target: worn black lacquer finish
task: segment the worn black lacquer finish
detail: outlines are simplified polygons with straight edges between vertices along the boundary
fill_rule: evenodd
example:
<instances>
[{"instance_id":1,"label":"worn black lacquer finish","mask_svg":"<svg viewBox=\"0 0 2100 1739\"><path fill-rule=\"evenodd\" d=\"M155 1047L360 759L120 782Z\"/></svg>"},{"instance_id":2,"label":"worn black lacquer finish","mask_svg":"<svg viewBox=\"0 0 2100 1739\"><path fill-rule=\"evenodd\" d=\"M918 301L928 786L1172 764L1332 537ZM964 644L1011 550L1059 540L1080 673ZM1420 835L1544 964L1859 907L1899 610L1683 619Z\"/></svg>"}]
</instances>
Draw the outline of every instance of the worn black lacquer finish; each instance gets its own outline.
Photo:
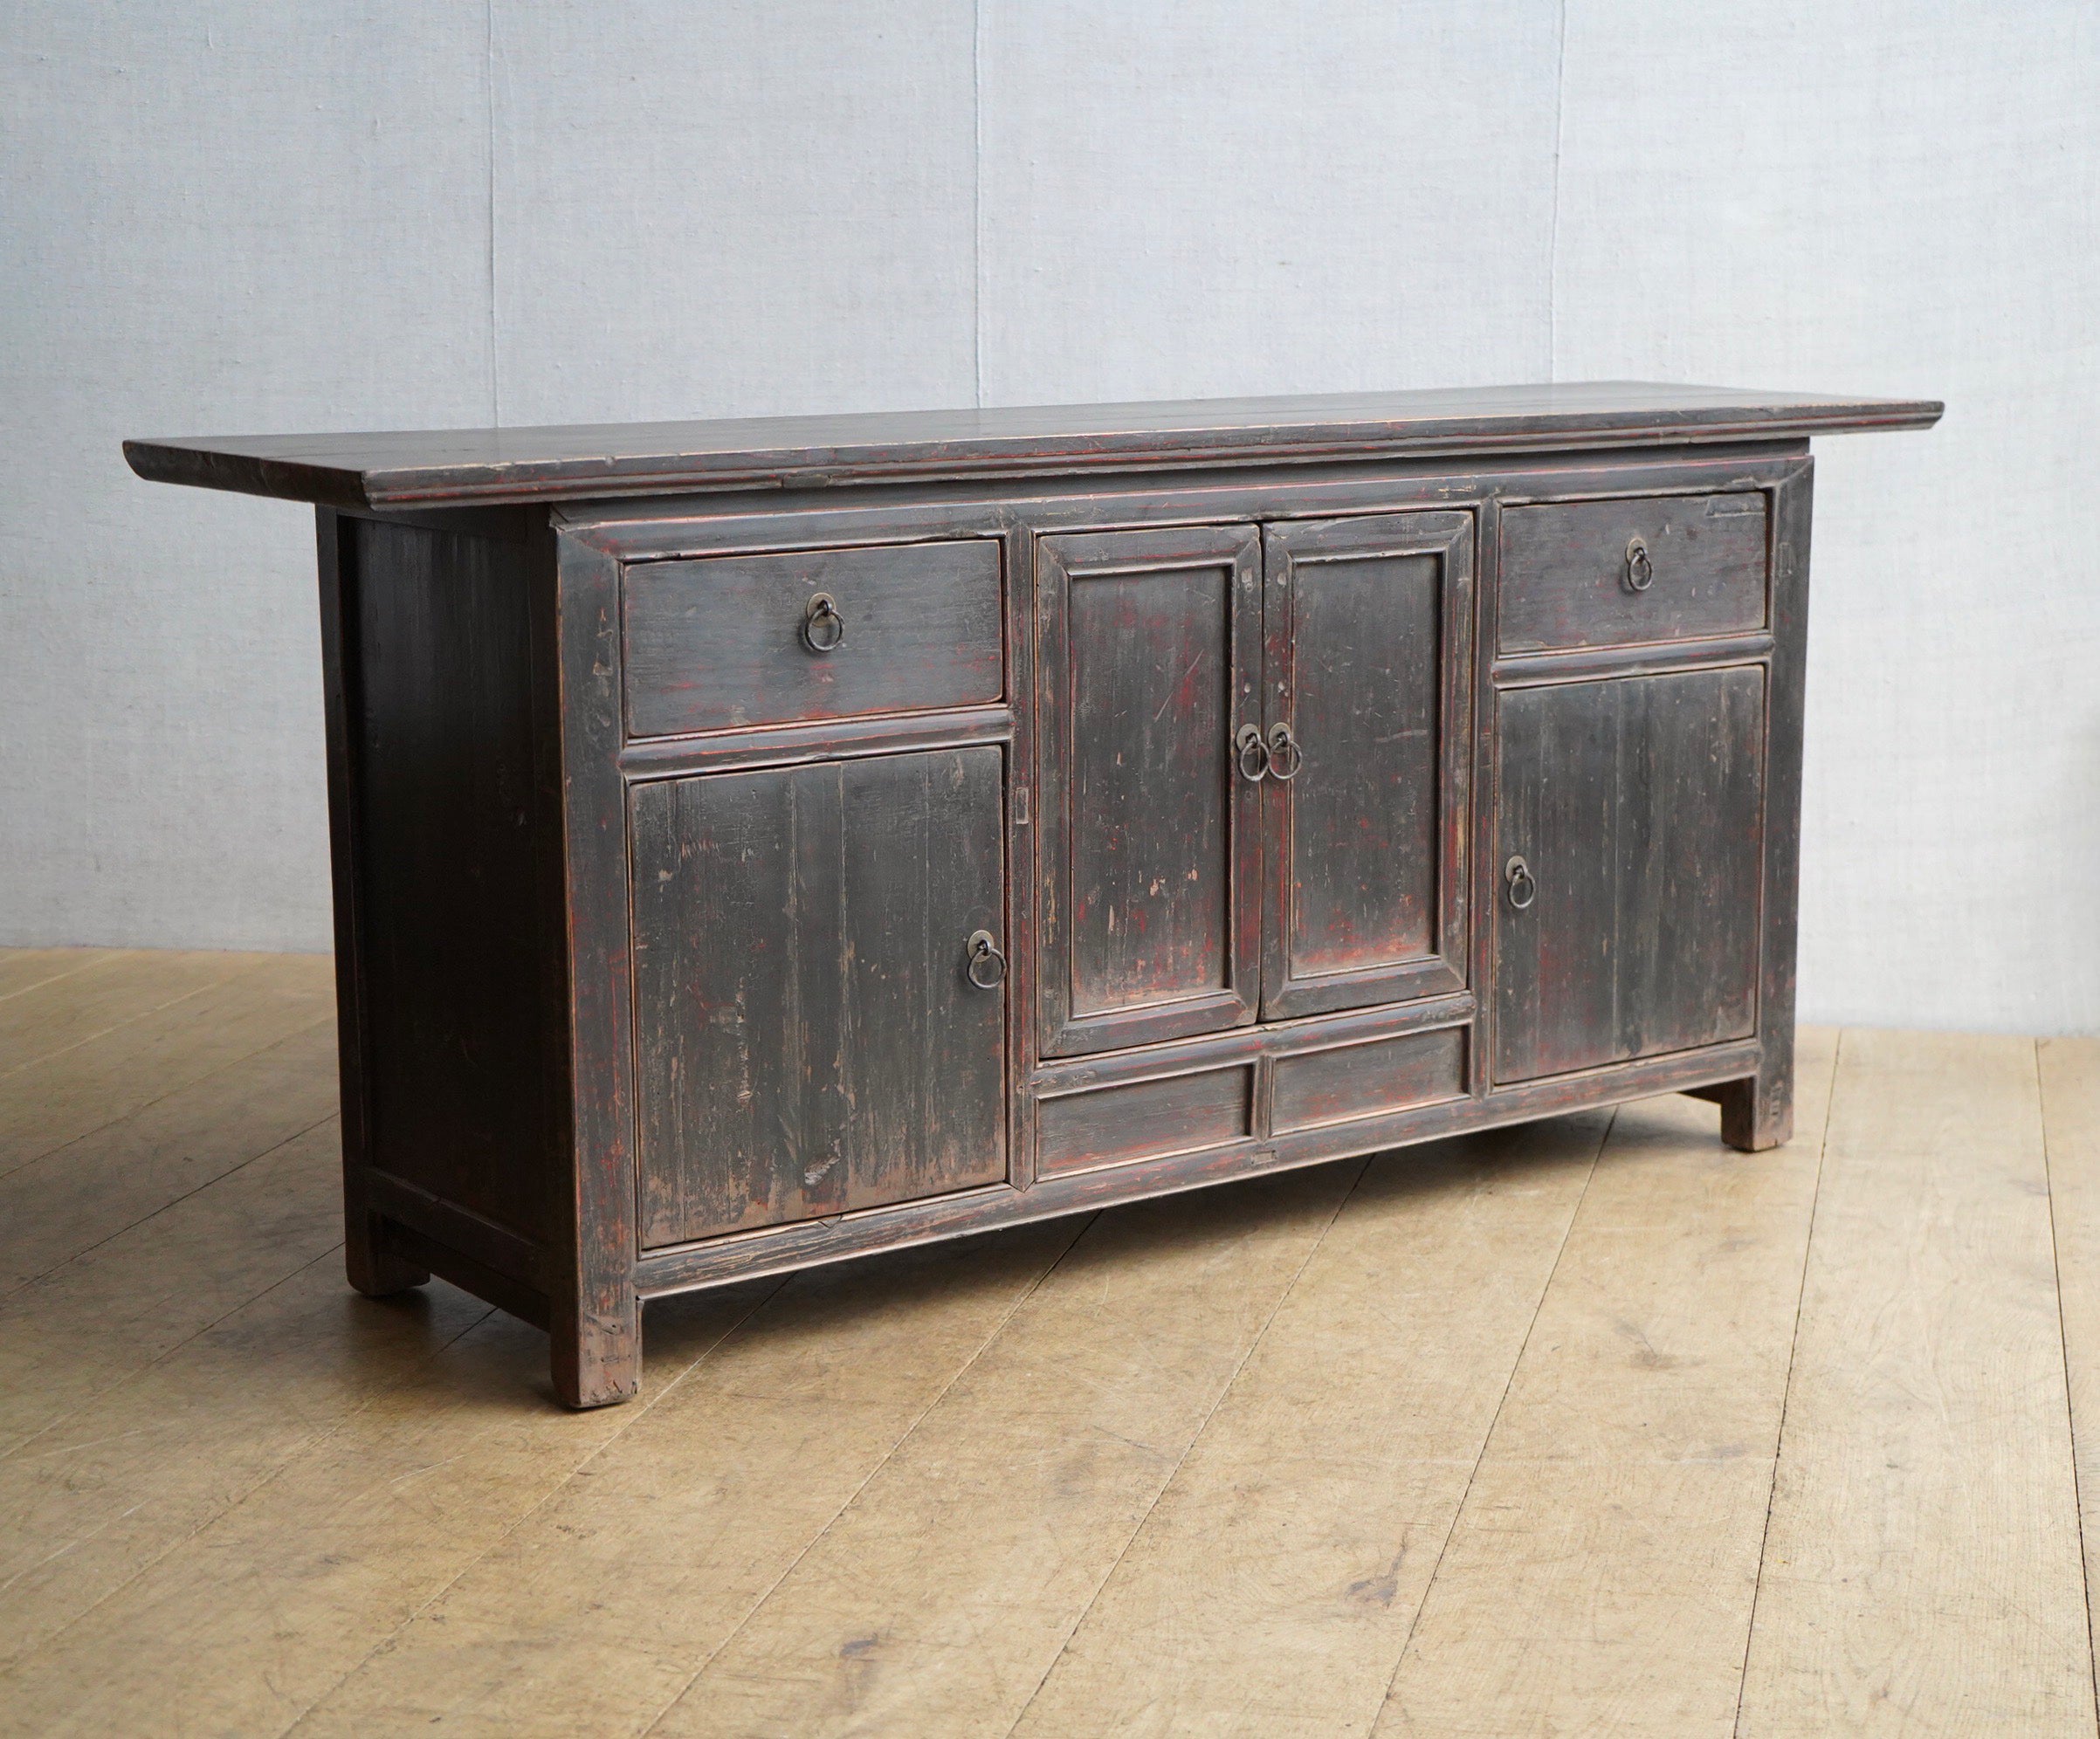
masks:
<instances>
[{"instance_id":1,"label":"worn black lacquer finish","mask_svg":"<svg viewBox=\"0 0 2100 1739\"><path fill-rule=\"evenodd\" d=\"M129 443L141 475L318 504L342 1063L347 1263L353 1285L376 1296L440 1275L551 1330L554 1388L572 1406L633 1394L644 1298L1666 1090L1718 1098L1726 1141L1755 1151L1789 1133L1811 434L1930 426L1937 404L1613 385L637 427Z\"/></svg>"}]
</instances>

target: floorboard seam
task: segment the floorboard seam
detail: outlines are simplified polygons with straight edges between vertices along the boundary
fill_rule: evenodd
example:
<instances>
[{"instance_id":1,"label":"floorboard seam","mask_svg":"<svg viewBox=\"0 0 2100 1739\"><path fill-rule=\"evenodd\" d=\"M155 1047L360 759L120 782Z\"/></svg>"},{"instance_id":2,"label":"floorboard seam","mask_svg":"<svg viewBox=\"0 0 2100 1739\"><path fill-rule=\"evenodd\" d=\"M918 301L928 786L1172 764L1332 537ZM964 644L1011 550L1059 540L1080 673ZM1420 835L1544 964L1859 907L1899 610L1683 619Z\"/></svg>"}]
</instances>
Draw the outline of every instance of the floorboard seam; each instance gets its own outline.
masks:
<instances>
[{"instance_id":1,"label":"floorboard seam","mask_svg":"<svg viewBox=\"0 0 2100 1739\"><path fill-rule=\"evenodd\" d=\"M333 1110L310 1124L166 1201L138 1219L105 1234L44 1269L0 1290L0 1302L43 1281L104 1246L146 1225L197 1194L231 1179L309 1135L340 1115ZM59 1148L45 1158L65 1151Z\"/></svg>"},{"instance_id":2,"label":"floorboard seam","mask_svg":"<svg viewBox=\"0 0 2100 1739\"><path fill-rule=\"evenodd\" d=\"M720 1643L709 1650L692 1672L636 1733L637 1739L647 1739L673 1707L680 1702L716 1658L726 1650L817 1545L892 1460L953 1387L967 1375L1000 1337L1025 1303L1050 1277L1101 1216L1098 1211L1086 1216L1066 1244L999 1318L980 1344L912 1419L888 1450L761 1595Z\"/></svg>"},{"instance_id":3,"label":"floorboard seam","mask_svg":"<svg viewBox=\"0 0 2100 1739\"><path fill-rule=\"evenodd\" d=\"M257 969L252 964L237 968L195 987L83 1036L51 1052L42 1054L0 1071L0 1080L10 1080L26 1070L53 1061L109 1034L175 1007L209 991L219 988Z\"/></svg>"},{"instance_id":4,"label":"floorboard seam","mask_svg":"<svg viewBox=\"0 0 2100 1739\"><path fill-rule=\"evenodd\" d=\"M335 1017L332 1008L316 1016L314 1020L277 1038L266 1041L248 1051L199 1075L175 1082L164 1091L105 1123L78 1132L52 1145L18 1159L14 1164L0 1169L0 1178L10 1177L81 1142L103 1134L171 1097L251 1061L256 1057L303 1035L320 1025L333 1021ZM199 994L224 985L228 980L220 980L217 984L204 986L191 994ZM148 1014L164 1012L157 1008ZM54 1052L53 1056L65 1055Z\"/></svg>"},{"instance_id":5,"label":"floorboard seam","mask_svg":"<svg viewBox=\"0 0 2100 1739\"><path fill-rule=\"evenodd\" d=\"M1504 1386L1483 1434L1463 1487L1439 1544L1439 1550L1403 1640L1374 1722L1374 1728L1381 1723L1384 1708L1389 1705L1422 1618L1431 1599L1451 1539L1463 1516L1472 1488L1546 1302L1600 1162L1615 1124L1620 1107L1614 1106L1598 1138L1582 1186L1572 1207L1547 1274L1539 1291L1522 1339L1505 1376Z\"/></svg>"},{"instance_id":6,"label":"floorboard seam","mask_svg":"<svg viewBox=\"0 0 2100 1739\"><path fill-rule=\"evenodd\" d=\"M359 1404L333 1425L314 1432L291 1447L277 1464L209 1516L162 1549L9 1665L2 1676L18 1676L38 1655L52 1648L65 1635L172 1555L272 1484L294 1463L347 1429L352 1421L373 1406L379 1397L374 1396ZM492 1306L455 1334L432 1348L410 1369L426 1363L485 1323L496 1312ZM339 1243L256 1296L258 1299L297 1278L321 1262L340 1260L343 1246ZM129 1383L162 1362L158 1358L123 1380ZM163 1358L180 1350L179 1346L169 1350ZM197 1331L201 1336L217 1323Z\"/></svg>"},{"instance_id":7,"label":"floorboard seam","mask_svg":"<svg viewBox=\"0 0 2100 1739\"><path fill-rule=\"evenodd\" d=\"M1739 1737L1749 1661L1773 1510L1776 1503L1777 1476L1785 1439L1785 1430L1813 1250L1828 1133L1836 1102L1836 1087L1845 1037L1842 1028L1833 1049L1829 1079L1827 1087L1822 1128L1819 1131L1815 1181L1811 1200L1809 1226L1804 1247L1786 1383L1783 1389L1779 1427L1774 1438L1766 1516L1760 1538L1757 1576L1754 1581L1749 1621L1746 1626L1732 1734Z\"/></svg>"},{"instance_id":8,"label":"floorboard seam","mask_svg":"<svg viewBox=\"0 0 2100 1739\"><path fill-rule=\"evenodd\" d=\"M142 1378L239 1312L249 1308L319 1264L339 1255L343 1247L339 1242L313 1257L302 1261L196 1329L144 1364L119 1376L113 1382L82 1397L77 1404L49 1420L21 1441L0 1452L0 1467L19 1455L44 1436L116 1391Z\"/></svg>"},{"instance_id":9,"label":"floorboard seam","mask_svg":"<svg viewBox=\"0 0 2100 1739\"><path fill-rule=\"evenodd\" d=\"M668 1399L723 1345L786 1288L792 1275L781 1276L646 1400L623 1404L623 1413L630 1413L612 1433L585 1455L534 1502L506 1524L497 1535L335 1679L307 1701L279 1732L279 1739L293 1732L345 1683L380 1654L509 1538L571 1486L582 1473Z\"/></svg>"},{"instance_id":10,"label":"floorboard seam","mask_svg":"<svg viewBox=\"0 0 2100 1739\"><path fill-rule=\"evenodd\" d=\"M2078 1426L2072 1394L2069 1329L2063 1309L2062 1263L2061 1247L2057 1237L2047 1089L2041 1065L2039 1040L2032 1047L2053 1268L2056 1284L2060 1346L2063 1362L2067 1425L2071 1446L2070 1465L2075 1512L2078 1525L2080 1584L2085 1605L2090 1674L2093 1681L2097 1708L2100 1708L2100 1658L2097 1658L2093 1642L2093 1615L2084 1516L2077 1449Z\"/></svg>"},{"instance_id":11,"label":"floorboard seam","mask_svg":"<svg viewBox=\"0 0 2100 1739\"><path fill-rule=\"evenodd\" d=\"M1255 1333L1232 1371L1205 1413L1173 1467L1088 1599L1067 1629L1063 1640L1007 1731L1008 1738L1019 1728L1077 1633L1154 1512L1234 1387L1349 1202L1355 1196L1377 1155L1372 1155L1359 1163L1357 1173Z\"/></svg>"},{"instance_id":12,"label":"floorboard seam","mask_svg":"<svg viewBox=\"0 0 2100 1739\"><path fill-rule=\"evenodd\" d=\"M4 1001L55 984L102 963L111 957L104 956L100 959L79 961L54 973L49 978L38 979L32 983L19 986L15 990L0 993L0 1001Z\"/></svg>"}]
</instances>

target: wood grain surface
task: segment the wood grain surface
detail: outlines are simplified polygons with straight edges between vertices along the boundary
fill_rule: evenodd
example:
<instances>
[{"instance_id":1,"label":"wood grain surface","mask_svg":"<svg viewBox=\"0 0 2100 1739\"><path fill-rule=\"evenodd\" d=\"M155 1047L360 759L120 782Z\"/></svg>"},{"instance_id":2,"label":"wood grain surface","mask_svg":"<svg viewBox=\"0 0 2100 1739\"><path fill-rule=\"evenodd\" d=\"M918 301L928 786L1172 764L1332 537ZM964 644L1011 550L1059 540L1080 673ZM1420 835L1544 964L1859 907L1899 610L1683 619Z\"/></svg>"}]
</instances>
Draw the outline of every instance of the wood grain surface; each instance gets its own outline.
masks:
<instances>
[{"instance_id":1,"label":"wood grain surface","mask_svg":"<svg viewBox=\"0 0 2100 1739\"><path fill-rule=\"evenodd\" d=\"M1015 407L683 423L127 441L125 454L135 472L150 479L361 508L630 496L698 487L1101 471L1120 466L1451 454L1783 438L1847 430L1930 428L1942 413L1938 402L1824 397L1647 382L1580 382L1381 393L1056 407Z\"/></svg>"},{"instance_id":2,"label":"wood grain surface","mask_svg":"<svg viewBox=\"0 0 2100 1739\"><path fill-rule=\"evenodd\" d=\"M628 727L637 739L879 711L918 711L996 702L1002 692L1001 550L990 539L878 547L814 550L634 563L623 574L622 604ZM843 638L828 650L815 650L803 634L812 600L828 596Z\"/></svg>"},{"instance_id":3,"label":"wood grain surface","mask_svg":"<svg viewBox=\"0 0 2100 1739\"><path fill-rule=\"evenodd\" d=\"M642 1238L647 1246L908 1199L1002 1179L1006 1174L1003 992L967 978L967 939L977 931L1002 935L1002 751L983 746L652 782L634 792L633 833Z\"/></svg>"},{"instance_id":4,"label":"wood grain surface","mask_svg":"<svg viewBox=\"0 0 2100 1739\"><path fill-rule=\"evenodd\" d=\"M1498 698L1501 738L1495 859L1501 882L1496 903L1495 1080L1514 1082L1746 1036L1755 1031L1762 870L1766 677L1760 668L1735 668L1513 690ZM1509 866L1521 858L1534 890L1523 906Z\"/></svg>"},{"instance_id":5,"label":"wood grain surface","mask_svg":"<svg viewBox=\"0 0 2100 1739\"><path fill-rule=\"evenodd\" d=\"M375 1302L342 1286L334 1119L291 1130L332 1090L323 960L144 973L130 1002L86 969L0 952L0 971L86 999L159 1034L148 1048L73 1045L72 1091L114 1111L19 1174L25 1217L0 1223L16 1283L0 1303L0 1732L925 1733L2093 1733L2087 1572L2100 1358L2100 1045L1952 1035L1806 1032L1794 1143L1753 1158L1717 1145L1712 1105L1669 1097L653 1304L641 1398L630 1407L574 1416L544 1402L544 1337L444 1284Z\"/></svg>"},{"instance_id":6,"label":"wood grain surface","mask_svg":"<svg viewBox=\"0 0 2100 1739\"><path fill-rule=\"evenodd\" d=\"M1805 1732L2092 1734L2096 1710L2062 1316L2034 1043L2022 1039L1849 1031L1843 1037L1742 1701L1740 1731L1746 1738Z\"/></svg>"}]
</instances>

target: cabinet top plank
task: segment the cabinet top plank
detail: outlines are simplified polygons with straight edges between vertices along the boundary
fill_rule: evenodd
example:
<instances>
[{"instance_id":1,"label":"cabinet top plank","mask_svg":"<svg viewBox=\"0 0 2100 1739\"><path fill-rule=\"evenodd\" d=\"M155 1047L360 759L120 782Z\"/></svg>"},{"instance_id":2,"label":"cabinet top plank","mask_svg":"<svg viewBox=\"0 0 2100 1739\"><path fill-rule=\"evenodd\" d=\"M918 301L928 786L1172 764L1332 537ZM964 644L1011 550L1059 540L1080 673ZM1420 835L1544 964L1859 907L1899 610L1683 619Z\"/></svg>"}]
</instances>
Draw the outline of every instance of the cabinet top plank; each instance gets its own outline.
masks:
<instances>
[{"instance_id":1,"label":"cabinet top plank","mask_svg":"<svg viewBox=\"0 0 2100 1739\"><path fill-rule=\"evenodd\" d=\"M1931 428L1944 409L1938 401L1841 397L1644 382L1576 383L1079 406L1006 407L622 424L132 440L124 444L128 463L142 478L353 508L423 507L582 499L727 488L1096 473L1121 469L1509 453L1787 439L1834 432Z\"/></svg>"}]
</instances>

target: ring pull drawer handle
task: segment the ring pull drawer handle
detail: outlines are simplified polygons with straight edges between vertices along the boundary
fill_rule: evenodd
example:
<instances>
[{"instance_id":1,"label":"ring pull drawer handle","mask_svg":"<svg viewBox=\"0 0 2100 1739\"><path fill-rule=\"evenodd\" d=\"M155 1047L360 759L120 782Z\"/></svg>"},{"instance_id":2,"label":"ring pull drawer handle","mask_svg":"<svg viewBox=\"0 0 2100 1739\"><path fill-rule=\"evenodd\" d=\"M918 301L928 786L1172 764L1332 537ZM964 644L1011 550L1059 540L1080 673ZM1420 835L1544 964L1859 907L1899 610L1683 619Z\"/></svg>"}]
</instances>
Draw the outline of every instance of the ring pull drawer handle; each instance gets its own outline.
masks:
<instances>
[{"instance_id":1,"label":"ring pull drawer handle","mask_svg":"<svg viewBox=\"0 0 2100 1739\"><path fill-rule=\"evenodd\" d=\"M1636 534L1629 540L1626 551L1624 580L1627 587L1632 592L1642 593L1649 588L1655 580L1655 569L1651 555L1643 539Z\"/></svg>"},{"instance_id":2,"label":"ring pull drawer handle","mask_svg":"<svg viewBox=\"0 0 2100 1739\"><path fill-rule=\"evenodd\" d=\"M1513 856L1507 861L1504 872L1507 897L1511 908L1520 911L1526 910L1534 903L1537 893L1537 883L1525 858L1520 856Z\"/></svg>"},{"instance_id":3,"label":"ring pull drawer handle","mask_svg":"<svg viewBox=\"0 0 2100 1739\"><path fill-rule=\"evenodd\" d=\"M818 592L809 599L800 632L804 644L812 653L827 654L837 649L845 637L845 624L833 597L829 593Z\"/></svg>"},{"instance_id":4,"label":"ring pull drawer handle","mask_svg":"<svg viewBox=\"0 0 2100 1739\"><path fill-rule=\"evenodd\" d=\"M1259 783L1270 771L1270 752L1263 741L1258 725L1250 724L1242 727L1235 740L1235 754L1238 773L1250 782Z\"/></svg>"},{"instance_id":5,"label":"ring pull drawer handle","mask_svg":"<svg viewBox=\"0 0 2100 1739\"><path fill-rule=\"evenodd\" d=\"M1302 769L1304 758L1300 746L1292 734L1287 723L1279 722L1272 729L1268 746L1269 772L1278 782L1286 782L1295 778Z\"/></svg>"},{"instance_id":6,"label":"ring pull drawer handle","mask_svg":"<svg viewBox=\"0 0 2100 1739\"><path fill-rule=\"evenodd\" d=\"M997 988L1006 977L1007 962L989 931L980 930L971 934L967 943L966 972L970 982L978 988L988 990Z\"/></svg>"}]
</instances>

